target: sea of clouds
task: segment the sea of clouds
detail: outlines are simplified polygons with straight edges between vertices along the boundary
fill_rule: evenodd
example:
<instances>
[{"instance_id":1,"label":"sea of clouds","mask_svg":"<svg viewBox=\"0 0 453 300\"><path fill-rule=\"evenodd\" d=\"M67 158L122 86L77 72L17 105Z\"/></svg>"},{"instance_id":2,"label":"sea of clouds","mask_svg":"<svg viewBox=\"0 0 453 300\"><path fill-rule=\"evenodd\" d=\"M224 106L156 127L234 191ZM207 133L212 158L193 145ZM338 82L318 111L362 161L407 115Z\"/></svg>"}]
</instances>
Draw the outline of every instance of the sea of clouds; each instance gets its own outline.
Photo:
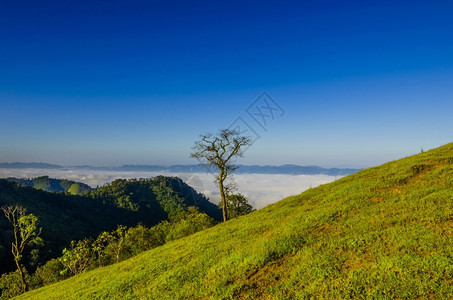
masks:
<instances>
[{"instance_id":1,"label":"sea of clouds","mask_svg":"<svg viewBox=\"0 0 453 300\"><path fill-rule=\"evenodd\" d=\"M206 173L190 173L156 172L132 172L114 171L75 169L0 169L0 178L14 177L21 178L32 178L45 175L54 178L73 180L85 183L93 187L101 186L114 180L120 178L128 179L133 178L148 178L160 175L169 176L175 176L180 178L210 199L211 202L218 203L220 199L219 191L214 182L214 174ZM324 175L295 175L273 174L235 174L233 178L238 188L238 192L246 196L254 207L258 209L262 208L269 204L274 203L286 197L299 194L309 188L334 181L340 177Z\"/></svg>"}]
</instances>

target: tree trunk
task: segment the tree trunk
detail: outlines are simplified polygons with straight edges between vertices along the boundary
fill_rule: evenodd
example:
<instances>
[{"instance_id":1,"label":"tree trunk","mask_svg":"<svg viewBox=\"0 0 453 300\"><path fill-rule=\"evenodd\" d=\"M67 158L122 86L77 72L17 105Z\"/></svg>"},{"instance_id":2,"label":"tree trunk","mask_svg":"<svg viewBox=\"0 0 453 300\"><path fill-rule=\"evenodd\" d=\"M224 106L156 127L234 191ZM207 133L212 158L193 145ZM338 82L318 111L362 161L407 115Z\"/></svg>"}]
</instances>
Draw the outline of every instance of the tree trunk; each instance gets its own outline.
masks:
<instances>
[{"instance_id":1,"label":"tree trunk","mask_svg":"<svg viewBox=\"0 0 453 300\"><path fill-rule=\"evenodd\" d=\"M225 223L228 219L228 208L227 201L224 188L223 179L223 172L221 172L218 179L219 183L219 187L220 191L222 204L223 220Z\"/></svg>"},{"instance_id":2,"label":"tree trunk","mask_svg":"<svg viewBox=\"0 0 453 300\"><path fill-rule=\"evenodd\" d=\"M20 268L20 264L18 259L15 259L16 265L20 275L21 279L22 289L24 293L27 291L27 285L25 280L25 276L21 267Z\"/></svg>"},{"instance_id":3,"label":"tree trunk","mask_svg":"<svg viewBox=\"0 0 453 300\"><path fill-rule=\"evenodd\" d=\"M124 239L123 237L120 237L120 241L119 239L118 244L117 248L118 246L116 253L116 263L119 263L120 259L120 257L123 245ZM122 234L121 231L120 234Z\"/></svg>"}]
</instances>

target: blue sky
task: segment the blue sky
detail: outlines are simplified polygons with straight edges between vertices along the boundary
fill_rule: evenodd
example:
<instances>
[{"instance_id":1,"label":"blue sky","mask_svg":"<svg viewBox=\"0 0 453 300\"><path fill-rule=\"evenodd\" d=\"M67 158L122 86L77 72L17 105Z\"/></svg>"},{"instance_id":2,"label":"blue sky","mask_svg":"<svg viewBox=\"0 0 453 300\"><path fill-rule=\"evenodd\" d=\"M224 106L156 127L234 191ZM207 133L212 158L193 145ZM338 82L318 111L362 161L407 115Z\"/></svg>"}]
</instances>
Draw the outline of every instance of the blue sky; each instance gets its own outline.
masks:
<instances>
[{"instance_id":1,"label":"blue sky","mask_svg":"<svg viewBox=\"0 0 453 300\"><path fill-rule=\"evenodd\" d=\"M0 1L0 162L39 161L66 165L83 164L99 165L195 163L189 157L191 147L199 134L227 127L238 117L242 117L261 137L247 152L242 164L313 164L325 166L372 166L453 141L453 36L452 1L446 1L328 1L29 1ZM267 133L251 119L246 110L264 90L285 110L284 116L269 120Z\"/></svg>"}]
</instances>

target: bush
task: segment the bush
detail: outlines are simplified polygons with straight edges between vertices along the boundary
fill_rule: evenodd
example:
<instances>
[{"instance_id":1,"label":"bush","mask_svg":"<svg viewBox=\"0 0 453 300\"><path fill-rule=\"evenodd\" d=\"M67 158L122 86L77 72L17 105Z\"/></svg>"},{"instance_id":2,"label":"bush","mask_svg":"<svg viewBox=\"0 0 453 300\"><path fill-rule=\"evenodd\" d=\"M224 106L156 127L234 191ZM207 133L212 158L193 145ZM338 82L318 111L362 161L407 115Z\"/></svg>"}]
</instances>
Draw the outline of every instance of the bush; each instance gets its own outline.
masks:
<instances>
[{"instance_id":1,"label":"bush","mask_svg":"<svg viewBox=\"0 0 453 300\"><path fill-rule=\"evenodd\" d=\"M57 259L53 259L48 261L44 266L38 267L33 276L33 281L36 286L43 286L51 284L65 279L70 276L64 274L65 266Z\"/></svg>"},{"instance_id":2,"label":"bush","mask_svg":"<svg viewBox=\"0 0 453 300\"><path fill-rule=\"evenodd\" d=\"M190 207L189 211L180 213L173 221L166 236L166 241L170 241L178 239L195 233L213 226L215 223L215 221L204 213L200 213L195 207Z\"/></svg>"},{"instance_id":3,"label":"bush","mask_svg":"<svg viewBox=\"0 0 453 300\"><path fill-rule=\"evenodd\" d=\"M22 283L20 274L18 270L5 274L0 277L0 292L1 294L0 299L9 299L13 297L17 296L23 293ZM28 274L24 268L23 270L26 282L29 284L30 290L36 287L32 284L30 284L32 280L29 274Z\"/></svg>"}]
</instances>

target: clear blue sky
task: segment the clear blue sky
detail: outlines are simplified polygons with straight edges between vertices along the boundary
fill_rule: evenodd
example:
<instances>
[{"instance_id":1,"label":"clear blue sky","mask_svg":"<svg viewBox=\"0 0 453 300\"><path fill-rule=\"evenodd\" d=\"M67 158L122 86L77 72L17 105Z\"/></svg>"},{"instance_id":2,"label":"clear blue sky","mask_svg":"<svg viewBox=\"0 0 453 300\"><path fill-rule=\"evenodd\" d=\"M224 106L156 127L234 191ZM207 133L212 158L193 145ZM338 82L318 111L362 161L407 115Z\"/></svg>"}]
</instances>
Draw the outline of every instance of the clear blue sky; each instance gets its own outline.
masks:
<instances>
[{"instance_id":1,"label":"clear blue sky","mask_svg":"<svg viewBox=\"0 0 453 300\"><path fill-rule=\"evenodd\" d=\"M145 164L161 164L196 163L188 157L194 141L201 134L228 126L241 115L261 137L247 152L242 164L313 164L325 166L369 166L408 155L453 141L453 1L199 1L41 1L1 0L0 8L0 162L35 161L63 164L119 165L128 163ZM262 91L267 91L284 110L286 115L269 122L267 133L244 112Z\"/></svg>"}]
</instances>

